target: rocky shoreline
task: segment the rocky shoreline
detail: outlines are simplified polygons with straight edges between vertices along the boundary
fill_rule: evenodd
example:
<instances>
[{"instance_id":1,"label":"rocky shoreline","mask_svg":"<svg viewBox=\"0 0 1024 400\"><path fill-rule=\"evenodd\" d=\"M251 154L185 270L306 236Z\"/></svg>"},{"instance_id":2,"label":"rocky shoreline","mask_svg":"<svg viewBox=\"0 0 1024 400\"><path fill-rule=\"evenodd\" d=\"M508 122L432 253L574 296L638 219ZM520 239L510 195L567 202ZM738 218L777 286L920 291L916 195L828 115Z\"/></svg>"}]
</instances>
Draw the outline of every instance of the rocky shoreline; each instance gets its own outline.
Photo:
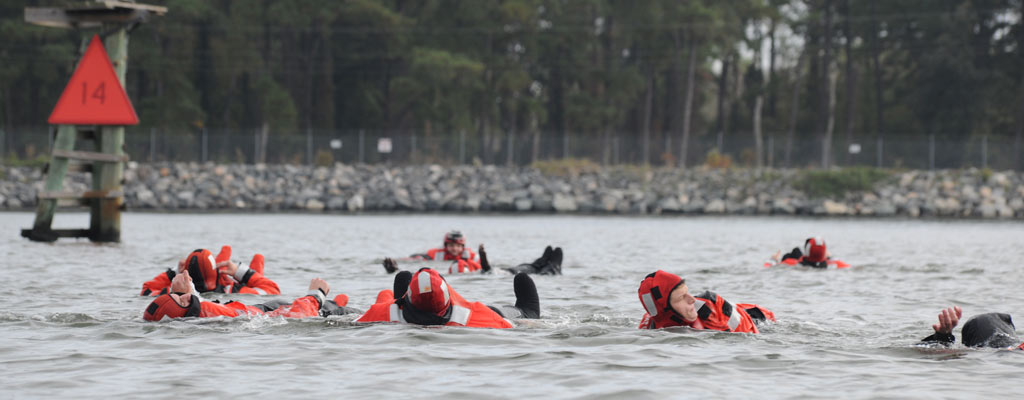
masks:
<instances>
[{"instance_id":1,"label":"rocky shoreline","mask_svg":"<svg viewBox=\"0 0 1024 400\"><path fill-rule=\"evenodd\" d=\"M125 171L125 201L129 210L180 211L235 211L246 212L289 211L351 213L366 211L583 213L588 214L684 214L779 215L1024 219L1024 174L1012 171L955 170L890 172L870 189L826 197L811 196L793 185L805 177L800 170L641 169L634 167L613 167L545 174L534 168L511 168L491 166L403 166L335 164L331 167L284 165L225 165L186 163L129 164ZM43 178L40 168L0 167L0 210L33 210ZM89 189L89 174L68 173L63 190L82 191Z\"/></svg>"}]
</instances>

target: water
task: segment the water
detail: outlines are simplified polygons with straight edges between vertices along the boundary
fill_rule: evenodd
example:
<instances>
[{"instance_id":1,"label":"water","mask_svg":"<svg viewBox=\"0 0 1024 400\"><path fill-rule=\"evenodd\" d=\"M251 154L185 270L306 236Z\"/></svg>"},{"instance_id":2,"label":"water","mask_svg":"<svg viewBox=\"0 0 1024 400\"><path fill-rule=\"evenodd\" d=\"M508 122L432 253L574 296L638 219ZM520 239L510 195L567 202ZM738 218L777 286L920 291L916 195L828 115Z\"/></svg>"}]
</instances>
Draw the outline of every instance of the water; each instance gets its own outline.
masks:
<instances>
[{"instance_id":1,"label":"water","mask_svg":"<svg viewBox=\"0 0 1024 400\"><path fill-rule=\"evenodd\" d=\"M938 310L948 305L962 305L967 315L1000 310L1024 319L1024 295L1021 291L1024 225L1010 222L744 218L687 218L552 216L373 215L369 216L128 214L123 217L123 244L99 245L80 240L41 245L19 238L18 229L32 225L32 214L1 213L0 252L4 258L0 291L0 398L81 397L241 397L250 395L293 398L356 396L480 398L631 398L682 397L833 398L1018 397L1024 352L967 349L931 350L911 346L929 332ZM286 299L303 295L312 276L327 279L334 293L349 293L352 306L365 308L393 279L378 265L383 256L402 256L440 244L445 230L461 228L472 246L484 242L493 263L509 265L535 259L548 243L565 248L564 277L536 276L544 318L507 330L351 324L352 316L290 320L277 318L215 319L146 323L140 317L149 299L137 296L141 285L195 248L233 244L235 261L246 261L256 251L266 255L267 275L279 283ZM760 336L681 330L637 331L642 309L635 292L643 276L659 268L684 275L692 291L713 290L733 302L754 302L772 309L780 321L762 328ZM811 234L825 237L833 254L854 266L846 270L765 269L761 264L774 250L789 250ZM467 299L496 304L514 302L511 275L448 277L451 284ZM58 215L55 227L83 227L89 222L85 214ZM265 298L235 294L229 297L253 303Z\"/></svg>"}]
</instances>

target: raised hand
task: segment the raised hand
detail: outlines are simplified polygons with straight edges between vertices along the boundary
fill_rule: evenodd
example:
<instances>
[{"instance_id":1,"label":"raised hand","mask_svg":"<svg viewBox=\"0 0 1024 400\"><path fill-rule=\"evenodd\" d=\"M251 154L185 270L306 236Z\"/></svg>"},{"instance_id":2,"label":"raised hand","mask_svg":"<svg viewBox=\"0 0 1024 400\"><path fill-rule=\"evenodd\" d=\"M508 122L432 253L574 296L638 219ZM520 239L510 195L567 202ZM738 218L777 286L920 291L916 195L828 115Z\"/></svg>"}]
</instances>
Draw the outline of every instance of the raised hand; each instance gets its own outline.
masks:
<instances>
[{"instance_id":1,"label":"raised hand","mask_svg":"<svg viewBox=\"0 0 1024 400\"><path fill-rule=\"evenodd\" d=\"M481 268L483 273L490 273L492 269L487 256L484 245L481 243L478 248L478 253L480 258L480 262Z\"/></svg>"},{"instance_id":2,"label":"raised hand","mask_svg":"<svg viewBox=\"0 0 1024 400\"><path fill-rule=\"evenodd\" d=\"M309 290L320 290L325 296L330 292L329 284L324 280L320 278L313 278L310 283Z\"/></svg>"},{"instance_id":3,"label":"raised hand","mask_svg":"<svg viewBox=\"0 0 1024 400\"><path fill-rule=\"evenodd\" d=\"M938 323L931 325L936 333L950 334L957 325L962 315L962 310L960 306L955 306L942 310L938 315Z\"/></svg>"},{"instance_id":4,"label":"raised hand","mask_svg":"<svg viewBox=\"0 0 1024 400\"><path fill-rule=\"evenodd\" d=\"M397 271L398 271L397 262L393 259L389 258L385 258L383 262L383 265L387 273L393 273Z\"/></svg>"},{"instance_id":5,"label":"raised hand","mask_svg":"<svg viewBox=\"0 0 1024 400\"><path fill-rule=\"evenodd\" d=\"M234 275L238 268L237 264L229 260L225 260L217 263L216 265L218 273L226 274L231 276L235 276Z\"/></svg>"}]
</instances>

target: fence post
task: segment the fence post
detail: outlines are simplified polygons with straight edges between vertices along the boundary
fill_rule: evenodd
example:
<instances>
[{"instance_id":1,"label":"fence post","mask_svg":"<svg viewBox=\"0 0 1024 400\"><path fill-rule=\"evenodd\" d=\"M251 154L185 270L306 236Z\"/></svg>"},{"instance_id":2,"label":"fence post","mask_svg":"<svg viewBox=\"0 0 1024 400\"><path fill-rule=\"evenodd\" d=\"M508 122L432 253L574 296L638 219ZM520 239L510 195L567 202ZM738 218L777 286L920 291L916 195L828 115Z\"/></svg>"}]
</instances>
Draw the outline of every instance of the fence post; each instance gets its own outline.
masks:
<instances>
[{"instance_id":1,"label":"fence post","mask_svg":"<svg viewBox=\"0 0 1024 400\"><path fill-rule=\"evenodd\" d=\"M414 156L416 156L417 146L417 137L414 131L411 135L411 145L409 157L409 162L412 163L416 162L417 157Z\"/></svg>"},{"instance_id":2,"label":"fence post","mask_svg":"<svg viewBox=\"0 0 1024 400\"><path fill-rule=\"evenodd\" d=\"M767 139L767 149L768 153L766 159L767 157L767 168L773 168L774 154L774 140L773 136L769 135Z\"/></svg>"},{"instance_id":3,"label":"fence post","mask_svg":"<svg viewBox=\"0 0 1024 400\"><path fill-rule=\"evenodd\" d=\"M358 135L358 150L359 162L361 163L365 163L364 154L364 130L360 129Z\"/></svg>"},{"instance_id":4,"label":"fence post","mask_svg":"<svg viewBox=\"0 0 1024 400\"><path fill-rule=\"evenodd\" d=\"M613 159L614 164L618 165L620 162L620 136L616 135L614 139L613 146L613 152L614 156Z\"/></svg>"},{"instance_id":5,"label":"fence post","mask_svg":"<svg viewBox=\"0 0 1024 400\"><path fill-rule=\"evenodd\" d=\"M983 168L988 168L987 155L988 157L987 151L988 153L988 144L987 135L982 136L982 164Z\"/></svg>"},{"instance_id":6,"label":"fence post","mask_svg":"<svg viewBox=\"0 0 1024 400\"><path fill-rule=\"evenodd\" d=\"M664 155L666 151L669 155L673 154L672 151L672 140L670 135L665 135L665 148L664 146L665 151L662 154ZM675 166L675 161L672 161L670 166Z\"/></svg>"},{"instance_id":7,"label":"fence post","mask_svg":"<svg viewBox=\"0 0 1024 400\"><path fill-rule=\"evenodd\" d=\"M465 162L465 130L460 130L459 134L460 138L459 155L459 164L464 166Z\"/></svg>"},{"instance_id":8,"label":"fence post","mask_svg":"<svg viewBox=\"0 0 1024 400\"><path fill-rule=\"evenodd\" d=\"M6 160L6 151L7 135L6 131L2 128L0 128L0 161Z\"/></svg>"},{"instance_id":9,"label":"fence post","mask_svg":"<svg viewBox=\"0 0 1024 400\"><path fill-rule=\"evenodd\" d=\"M508 139L507 154L507 166L514 166L514 152L513 148L514 142L514 136L513 132L509 131L507 135Z\"/></svg>"},{"instance_id":10,"label":"fence post","mask_svg":"<svg viewBox=\"0 0 1024 400\"><path fill-rule=\"evenodd\" d=\"M206 163L208 159L208 130L204 127L201 131L201 162Z\"/></svg>"},{"instance_id":11,"label":"fence post","mask_svg":"<svg viewBox=\"0 0 1024 400\"><path fill-rule=\"evenodd\" d=\"M882 137L877 137L876 156L876 164L877 168L883 168L883 155L884 141Z\"/></svg>"},{"instance_id":12,"label":"fence post","mask_svg":"<svg viewBox=\"0 0 1024 400\"><path fill-rule=\"evenodd\" d=\"M563 137L563 159L569 159L570 157L569 144L570 141L568 132L566 132Z\"/></svg>"},{"instance_id":13,"label":"fence post","mask_svg":"<svg viewBox=\"0 0 1024 400\"><path fill-rule=\"evenodd\" d=\"M309 127L307 127L307 132L306 138L307 144L306 148L307 162L308 165L313 165L313 142L312 129Z\"/></svg>"},{"instance_id":14,"label":"fence post","mask_svg":"<svg viewBox=\"0 0 1024 400\"><path fill-rule=\"evenodd\" d=\"M935 167L935 147L934 134L929 134L929 170L934 171Z\"/></svg>"},{"instance_id":15,"label":"fence post","mask_svg":"<svg viewBox=\"0 0 1024 400\"><path fill-rule=\"evenodd\" d=\"M254 147L252 163L255 164L258 162L259 148L259 130L258 130L253 133L254 139Z\"/></svg>"}]
</instances>

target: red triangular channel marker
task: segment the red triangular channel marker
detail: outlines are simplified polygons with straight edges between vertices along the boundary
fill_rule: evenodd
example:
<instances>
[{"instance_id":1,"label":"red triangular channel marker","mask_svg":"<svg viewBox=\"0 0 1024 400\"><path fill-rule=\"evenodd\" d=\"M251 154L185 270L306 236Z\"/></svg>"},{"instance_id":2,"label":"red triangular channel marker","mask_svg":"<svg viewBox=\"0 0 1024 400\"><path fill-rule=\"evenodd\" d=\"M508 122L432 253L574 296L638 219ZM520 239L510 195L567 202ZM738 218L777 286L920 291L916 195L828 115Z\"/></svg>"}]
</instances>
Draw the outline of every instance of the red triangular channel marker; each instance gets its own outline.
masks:
<instances>
[{"instance_id":1,"label":"red triangular channel marker","mask_svg":"<svg viewBox=\"0 0 1024 400\"><path fill-rule=\"evenodd\" d=\"M83 125L138 125L138 118L126 93L116 75L106 51L98 36L94 36L57 103L48 120L48 124Z\"/></svg>"}]
</instances>

